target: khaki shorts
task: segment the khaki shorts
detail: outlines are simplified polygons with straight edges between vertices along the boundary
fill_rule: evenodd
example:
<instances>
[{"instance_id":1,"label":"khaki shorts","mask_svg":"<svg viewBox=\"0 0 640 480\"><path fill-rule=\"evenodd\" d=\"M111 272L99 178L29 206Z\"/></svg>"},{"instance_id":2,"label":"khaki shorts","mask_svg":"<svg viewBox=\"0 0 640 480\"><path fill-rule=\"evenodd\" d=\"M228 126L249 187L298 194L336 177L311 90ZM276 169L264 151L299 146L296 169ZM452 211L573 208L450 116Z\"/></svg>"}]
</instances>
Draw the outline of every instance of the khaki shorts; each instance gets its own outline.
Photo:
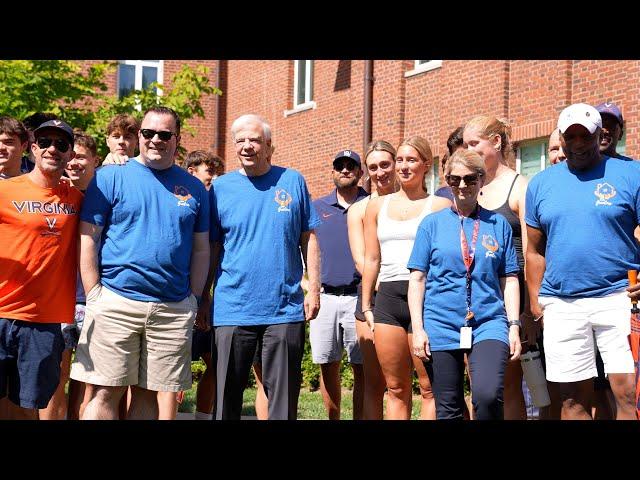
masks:
<instances>
[{"instance_id":1,"label":"khaki shorts","mask_svg":"<svg viewBox=\"0 0 640 480\"><path fill-rule=\"evenodd\" d=\"M116 386L135 385L149 390L177 392L190 389L193 383L190 369L192 333L198 303L193 294L179 302L158 303L131 300L97 284L87 295L87 299L84 324L81 332L71 373L71 378L87 383L104 386Z\"/></svg>"}]
</instances>

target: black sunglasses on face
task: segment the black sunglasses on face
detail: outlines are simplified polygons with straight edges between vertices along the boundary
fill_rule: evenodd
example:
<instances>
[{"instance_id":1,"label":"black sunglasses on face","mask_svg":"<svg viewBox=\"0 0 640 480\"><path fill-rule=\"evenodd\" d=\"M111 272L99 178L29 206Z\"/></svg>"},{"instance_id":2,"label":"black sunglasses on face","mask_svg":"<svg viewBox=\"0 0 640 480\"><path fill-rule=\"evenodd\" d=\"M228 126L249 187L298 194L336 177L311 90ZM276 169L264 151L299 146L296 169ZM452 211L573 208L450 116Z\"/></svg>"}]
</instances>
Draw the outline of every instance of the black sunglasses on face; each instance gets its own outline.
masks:
<instances>
[{"instance_id":1,"label":"black sunglasses on face","mask_svg":"<svg viewBox=\"0 0 640 480\"><path fill-rule=\"evenodd\" d=\"M348 162L334 162L333 165L334 170L339 172L341 171L345 168L349 171L353 171L357 166L355 162L351 161L346 161Z\"/></svg>"},{"instance_id":2,"label":"black sunglasses on face","mask_svg":"<svg viewBox=\"0 0 640 480\"><path fill-rule=\"evenodd\" d=\"M52 139L48 137L40 137L35 141L40 149L47 149L53 144L57 150L63 153L67 152L69 150L70 146L69 142L63 139Z\"/></svg>"},{"instance_id":3,"label":"black sunglasses on face","mask_svg":"<svg viewBox=\"0 0 640 480\"><path fill-rule=\"evenodd\" d=\"M172 136L176 135L175 133L168 131L158 131L150 129L141 129L140 132L143 137L148 140L153 138L157 134L160 140L165 141L165 142L170 140Z\"/></svg>"},{"instance_id":4,"label":"black sunglasses on face","mask_svg":"<svg viewBox=\"0 0 640 480\"><path fill-rule=\"evenodd\" d=\"M466 186L472 186L476 184L481 176L482 175L477 173L475 174L466 175L462 177L454 175L445 175L445 179L448 185L452 187L459 187L461 180L464 180Z\"/></svg>"}]
</instances>

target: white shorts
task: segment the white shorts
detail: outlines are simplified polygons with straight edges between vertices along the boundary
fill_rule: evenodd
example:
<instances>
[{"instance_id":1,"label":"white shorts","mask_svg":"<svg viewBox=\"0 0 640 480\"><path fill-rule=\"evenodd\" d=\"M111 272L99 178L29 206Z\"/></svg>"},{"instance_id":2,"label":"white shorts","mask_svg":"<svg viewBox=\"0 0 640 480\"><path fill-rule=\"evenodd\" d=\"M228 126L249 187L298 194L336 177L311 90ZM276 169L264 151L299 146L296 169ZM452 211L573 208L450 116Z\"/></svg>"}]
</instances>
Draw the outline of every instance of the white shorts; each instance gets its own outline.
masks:
<instances>
[{"instance_id":1,"label":"white shorts","mask_svg":"<svg viewBox=\"0 0 640 480\"><path fill-rule=\"evenodd\" d=\"M634 365L628 338L630 331L630 301L626 292L622 291L602 297L573 299L554 297L540 297L539 302L544 308L544 345L546 364L546 377L548 381L563 383L583 381L597 376L595 352L596 345L603 360L605 373L634 373Z\"/></svg>"}]
</instances>

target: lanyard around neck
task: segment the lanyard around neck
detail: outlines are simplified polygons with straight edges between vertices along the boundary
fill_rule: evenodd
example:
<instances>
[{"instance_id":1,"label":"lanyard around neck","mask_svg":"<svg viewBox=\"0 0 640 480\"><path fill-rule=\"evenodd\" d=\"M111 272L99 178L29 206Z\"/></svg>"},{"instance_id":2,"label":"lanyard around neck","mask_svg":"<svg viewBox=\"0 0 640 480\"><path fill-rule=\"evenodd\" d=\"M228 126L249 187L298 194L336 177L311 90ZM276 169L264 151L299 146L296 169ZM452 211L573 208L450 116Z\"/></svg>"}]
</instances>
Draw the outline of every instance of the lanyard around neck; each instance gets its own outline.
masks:
<instances>
[{"instance_id":1,"label":"lanyard around neck","mask_svg":"<svg viewBox=\"0 0 640 480\"><path fill-rule=\"evenodd\" d=\"M474 318L474 314L471 309L471 271L475 255L476 245L479 232L480 214L481 207L478 203L475 210L470 217L473 218L475 216L470 249L463 227L464 217L457 211L460 222L460 239L463 262L466 269L466 302L467 312L465 318L465 326L468 326L469 322Z\"/></svg>"}]
</instances>

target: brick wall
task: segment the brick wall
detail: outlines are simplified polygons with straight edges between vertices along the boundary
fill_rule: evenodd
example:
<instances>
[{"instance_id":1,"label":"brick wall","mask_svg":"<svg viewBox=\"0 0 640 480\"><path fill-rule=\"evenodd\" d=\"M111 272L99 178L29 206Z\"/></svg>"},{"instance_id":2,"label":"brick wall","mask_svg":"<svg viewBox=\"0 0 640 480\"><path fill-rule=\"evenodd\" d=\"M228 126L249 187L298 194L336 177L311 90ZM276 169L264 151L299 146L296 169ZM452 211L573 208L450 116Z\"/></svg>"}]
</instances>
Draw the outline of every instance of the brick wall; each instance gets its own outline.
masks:
<instances>
[{"instance_id":1,"label":"brick wall","mask_svg":"<svg viewBox=\"0 0 640 480\"><path fill-rule=\"evenodd\" d=\"M293 87L294 61L277 61L229 61L228 75L225 136L230 139L230 126L238 116L248 113L257 113L263 115L271 125L275 150L272 160L274 164L296 168L306 177L311 193L315 197L332 189L330 174L333 157L339 150L349 148L362 153L363 103L363 83L364 61L315 61L314 70L314 98L317 108L301 111L285 116L285 111L293 108ZM238 168L233 146L227 142L225 153L228 169Z\"/></svg>"},{"instance_id":2,"label":"brick wall","mask_svg":"<svg viewBox=\"0 0 640 480\"><path fill-rule=\"evenodd\" d=\"M376 60L374 64L373 112L372 139L385 139L396 145L404 138L418 133L428 139L435 155L442 156L446 150L446 140L450 132L476 114L489 114L507 118L513 127L513 140L519 142L548 136L555 126L559 112L570 103L582 102L594 104L611 100L620 106L625 117L627 136L626 143L627 155L637 158L640 154L638 88L640 81L640 61L504 60L469 60L443 61L441 68L406 77L404 73L414 68L413 60ZM285 116L285 110L293 109L293 60L231 60L222 62L222 114L220 120L221 141L217 148L227 160L227 170L238 168L233 148L229 140L229 128L234 119L245 113L257 113L265 116L272 126L275 151L272 163L298 169L305 176L314 197L323 195L331 190L330 171L333 154L346 147L363 153L363 116L364 60L320 60L314 62L314 99L317 108ZM183 142L188 149L212 147L216 137L215 98L205 99L206 119L192 122L199 130L196 138L185 137ZM212 85L215 81L216 61L168 61L164 63L165 81L184 64L204 64L211 67ZM109 82L115 92L115 77Z\"/></svg>"}]
</instances>

